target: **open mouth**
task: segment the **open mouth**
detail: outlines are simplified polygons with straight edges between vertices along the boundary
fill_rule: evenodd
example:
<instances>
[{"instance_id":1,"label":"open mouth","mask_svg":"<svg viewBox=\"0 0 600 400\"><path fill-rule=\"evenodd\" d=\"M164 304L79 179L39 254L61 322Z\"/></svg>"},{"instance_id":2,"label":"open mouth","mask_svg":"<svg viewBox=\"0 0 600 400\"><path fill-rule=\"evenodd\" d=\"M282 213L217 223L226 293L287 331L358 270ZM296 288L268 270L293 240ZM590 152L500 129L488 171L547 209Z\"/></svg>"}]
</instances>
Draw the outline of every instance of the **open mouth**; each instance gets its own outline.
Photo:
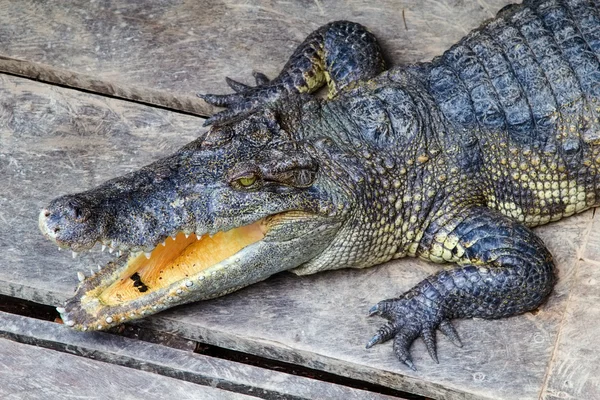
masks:
<instances>
[{"instance_id":1,"label":"open mouth","mask_svg":"<svg viewBox=\"0 0 600 400\"><path fill-rule=\"evenodd\" d=\"M234 255L244 248L263 239L267 231L264 219L250 225L237 228L224 232L219 232L213 236L205 235L199 237L194 234L186 235L181 232L174 238L170 237L149 253L139 253L128 258L127 264L117 280L106 288L98 288L96 295L104 305L114 306L129 302L141 296L149 294L183 280L199 276L209 268Z\"/></svg>"},{"instance_id":2,"label":"open mouth","mask_svg":"<svg viewBox=\"0 0 600 400\"><path fill-rule=\"evenodd\" d=\"M219 276L229 273L228 267L233 265L239 268L243 252L264 239L270 228L294 212L288 212L268 217L247 225L211 235L206 234L201 236L179 232L176 236L169 237L150 252L137 252L122 255L95 274L83 280L77 290L74 297L68 300L64 307L57 308L67 325L79 330L96 330L105 329L126 321L144 317L175 305L218 296L237 290L241 286L234 286L225 291L211 292L211 285ZM198 295L199 288L205 295Z\"/></svg>"},{"instance_id":3,"label":"open mouth","mask_svg":"<svg viewBox=\"0 0 600 400\"><path fill-rule=\"evenodd\" d=\"M66 325L78 330L104 330L128 321L142 318L174 306L221 296L263 280L276 273L301 266L322 252L340 227L341 222L329 220L314 213L296 210L290 210L267 216L252 223L211 235L207 234L200 235L177 232L148 252L127 250L119 243L118 248L125 252L90 276L86 277L81 273L77 273L81 282L73 296L57 309ZM53 236L53 228L59 225L48 217L47 209L40 212L40 226L44 235L62 247L78 247L77 242ZM105 237L94 242L106 243L113 240ZM86 248L92 248L95 243L87 243Z\"/></svg>"}]
</instances>

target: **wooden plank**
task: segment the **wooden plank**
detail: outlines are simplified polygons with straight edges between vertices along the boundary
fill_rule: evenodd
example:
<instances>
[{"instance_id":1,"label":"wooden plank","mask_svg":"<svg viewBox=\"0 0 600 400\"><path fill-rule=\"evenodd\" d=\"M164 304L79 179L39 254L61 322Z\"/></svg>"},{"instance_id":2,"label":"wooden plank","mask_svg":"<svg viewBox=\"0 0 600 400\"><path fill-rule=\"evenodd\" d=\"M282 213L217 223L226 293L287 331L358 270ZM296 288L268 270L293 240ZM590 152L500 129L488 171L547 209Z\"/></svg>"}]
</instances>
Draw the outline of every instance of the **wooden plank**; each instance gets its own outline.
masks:
<instances>
[{"instance_id":1,"label":"wooden plank","mask_svg":"<svg viewBox=\"0 0 600 400\"><path fill-rule=\"evenodd\" d=\"M62 2L31 0L14 1L2 0L0 4L0 70L47 81L160 105L203 115L209 115L215 110L195 96L195 92L225 92L224 77L229 76L249 82L253 68L275 77L294 49L311 31L328 22L341 19L349 19L366 25L379 37L391 62L395 64L427 60L441 53L484 20L490 18L511 0L462 1L452 0L386 0L375 3L365 0L353 0L341 2L249 1L241 3L233 0L208 1L182 0L176 1L164 0L148 2L132 1L118 1L108 2L81 0Z\"/></svg>"},{"instance_id":2,"label":"wooden plank","mask_svg":"<svg viewBox=\"0 0 600 400\"><path fill-rule=\"evenodd\" d=\"M569 303L562 324L560 337L557 343L543 396L547 400L572 399L591 399L600 398L600 340L597 323L600 319L600 239L600 219L596 217L591 225L587 243L574 271Z\"/></svg>"},{"instance_id":3,"label":"wooden plank","mask_svg":"<svg viewBox=\"0 0 600 400\"><path fill-rule=\"evenodd\" d=\"M23 343L32 344L139 370L153 373L159 376L175 378L179 380L245 394L250 394L265 398L313 399L317 398L359 400L369 399L376 400L391 400L392 397L316 380L206 356L172 348L100 332L82 334L72 331L63 325L0 312L0 337L15 340Z\"/></svg>"},{"instance_id":4,"label":"wooden plank","mask_svg":"<svg viewBox=\"0 0 600 400\"><path fill-rule=\"evenodd\" d=\"M161 400L167 398L186 400L246 400L257 399L257 397L239 394L207 386L203 386L151 373L92 360L43 348L18 343L0 338L0 398L7 400L17 400L21 399L36 400L81 398L100 399L128 399Z\"/></svg>"},{"instance_id":5,"label":"wooden plank","mask_svg":"<svg viewBox=\"0 0 600 400\"><path fill-rule=\"evenodd\" d=\"M365 270L340 270L304 277L283 273L266 281L225 297L167 311L143 322L158 330L172 332L187 338L293 363L436 398L455 399L536 399L540 395L573 285L575 267L592 220L592 211L537 230L557 259L560 280L549 302L536 313L498 321L458 321L457 326L465 344L463 349L454 348L443 336L439 342L440 365L432 363L421 341L415 344L413 353L418 372L409 371L396 362L389 343L366 351L363 345L382 323L381 319L364 317L370 306L380 300L398 295L437 270L438 266L410 259L397 261ZM16 78L0 77L0 174L3 178L3 191L0 197L0 293L57 306L70 295L77 284L76 271L84 266L103 262L98 250L75 261L65 252L60 253L37 232L37 213L40 207L57 195L89 188L110 177L119 175L173 150L195 136L201 119ZM600 322L593 320L588 323L596 328Z\"/></svg>"}]
</instances>

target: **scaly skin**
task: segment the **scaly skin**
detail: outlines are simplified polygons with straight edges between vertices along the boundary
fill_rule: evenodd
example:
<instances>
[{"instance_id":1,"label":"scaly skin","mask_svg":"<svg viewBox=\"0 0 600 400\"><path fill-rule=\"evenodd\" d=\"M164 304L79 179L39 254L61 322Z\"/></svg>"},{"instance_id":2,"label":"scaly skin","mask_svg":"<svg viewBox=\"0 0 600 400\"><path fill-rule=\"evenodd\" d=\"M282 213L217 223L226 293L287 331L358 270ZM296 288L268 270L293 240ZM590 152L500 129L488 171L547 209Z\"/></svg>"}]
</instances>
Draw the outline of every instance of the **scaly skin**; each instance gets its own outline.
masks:
<instances>
[{"instance_id":1,"label":"scaly skin","mask_svg":"<svg viewBox=\"0 0 600 400\"><path fill-rule=\"evenodd\" d=\"M436 362L435 329L439 329L458 345L460 341L450 322L453 318L503 318L537 308L551 292L555 280L553 258L531 228L599 205L600 135L600 6L585 0L525 1L524 5L510 6L432 62L386 69L377 41L363 26L340 20L316 30L295 52L279 76L271 81L258 73L256 88L227 79L235 95L201 95L207 102L228 108L207 120L212 130L170 157L89 191L56 199L40 215L41 230L61 247L84 250L101 241L128 253L152 250L169 235L193 232L199 237L261 221L267 236L215 266L144 295L146 285L137 274L130 277L141 294L134 300L111 305L98 300L100 290L121 277L127 254L85 281L61 312L67 324L79 329L103 329L174 305L221 295L288 269L300 275L344 267L363 268L407 255L450 265L396 298L380 302L369 311L389 320L368 343L368 347L392 338L398 359L413 369L409 350L414 339L421 337ZM330 97L324 101L309 95L327 83Z\"/></svg>"}]
</instances>

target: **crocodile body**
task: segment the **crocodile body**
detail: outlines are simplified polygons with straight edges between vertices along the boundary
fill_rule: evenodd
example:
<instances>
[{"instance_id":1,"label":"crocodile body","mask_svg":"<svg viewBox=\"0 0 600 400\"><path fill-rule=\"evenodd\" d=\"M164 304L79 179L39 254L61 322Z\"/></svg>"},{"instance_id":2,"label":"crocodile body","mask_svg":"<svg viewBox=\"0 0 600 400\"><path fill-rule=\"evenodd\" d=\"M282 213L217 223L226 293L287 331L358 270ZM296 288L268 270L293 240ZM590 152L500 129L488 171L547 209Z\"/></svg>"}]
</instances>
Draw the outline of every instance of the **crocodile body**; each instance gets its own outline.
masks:
<instances>
[{"instance_id":1,"label":"crocodile body","mask_svg":"<svg viewBox=\"0 0 600 400\"><path fill-rule=\"evenodd\" d=\"M127 253L81 284L74 298L60 309L67 324L79 329L101 329L178 304L222 295L287 269L303 274L345 267L364 268L408 255L448 265L397 298L382 301L369 311L389 320L368 343L368 347L392 338L397 358L413 369L409 350L413 341L420 336L436 361L435 329L461 344L450 322L453 318L502 318L536 309L548 297L555 281L554 262L543 242L529 229L600 205L600 4L593 0L526 0L523 5L511 5L432 62L387 68L376 40L363 26L345 21L331 23L314 32L296 51L279 76L271 81L259 73L253 88L228 79L236 93L229 95L201 95L207 102L228 108L207 120L211 130L170 157L89 191L56 199L40 215L41 230L60 246L80 251L101 242ZM260 238L198 270L188 269L160 287L146 267L135 269L145 251L152 261L161 242L171 236L204 244L206 236L237 231L251 228ZM325 100L309 95L327 84L330 96ZM174 267L157 267L157 274ZM120 288L137 294L120 295Z\"/></svg>"}]
</instances>

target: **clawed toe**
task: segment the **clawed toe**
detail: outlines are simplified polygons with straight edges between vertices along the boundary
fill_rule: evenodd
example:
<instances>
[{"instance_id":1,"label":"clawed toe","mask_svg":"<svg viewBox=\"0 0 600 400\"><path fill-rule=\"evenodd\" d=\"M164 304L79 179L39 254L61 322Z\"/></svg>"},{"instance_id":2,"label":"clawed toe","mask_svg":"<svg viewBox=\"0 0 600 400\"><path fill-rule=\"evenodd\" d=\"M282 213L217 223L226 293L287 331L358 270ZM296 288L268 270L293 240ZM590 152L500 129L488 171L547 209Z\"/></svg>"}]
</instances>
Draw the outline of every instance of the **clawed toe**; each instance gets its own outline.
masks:
<instances>
[{"instance_id":1,"label":"clawed toe","mask_svg":"<svg viewBox=\"0 0 600 400\"><path fill-rule=\"evenodd\" d=\"M446 320L441 322L438 328L454 345L461 348L463 345L458 335L458 334L453 326L450 321Z\"/></svg>"},{"instance_id":2,"label":"clawed toe","mask_svg":"<svg viewBox=\"0 0 600 400\"><path fill-rule=\"evenodd\" d=\"M433 361L437 364L439 364L437 355L437 351L435 333L434 329L424 329L420 335L426 346L428 352Z\"/></svg>"},{"instance_id":3,"label":"clawed toe","mask_svg":"<svg viewBox=\"0 0 600 400\"><path fill-rule=\"evenodd\" d=\"M251 89L251 86L242 83L234 80L228 77L225 78L225 79L228 86L237 93L241 93L243 92Z\"/></svg>"},{"instance_id":4,"label":"clawed toe","mask_svg":"<svg viewBox=\"0 0 600 400\"><path fill-rule=\"evenodd\" d=\"M416 371L416 368L413 363L410 354L410 347L412 343L416 337L411 334L404 334L401 332L394 337L393 345L393 349L396 356L399 360L401 362L408 366L408 367L414 371Z\"/></svg>"},{"instance_id":5,"label":"clawed toe","mask_svg":"<svg viewBox=\"0 0 600 400\"><path fill-rule=\"evenodd\" d=\"M245 116L255 111L264 104L275 102L281 95L284 91L283 86L275 84L274 81L270 81L263 73L253 72L257 86L252 86L244 84L227 77L226 82L229 87L235 91L235 93L222 95L214 94L196 94L209 104L220 107L226 107L227 109L213 115L205 121L203 126L225 123L235 118Z\"/></svg>"},{"instance_id":6,"label":"clawed toe","mask_svg":"<svg viewBox=\"0 0 600 400\"><path fill-rule=\"evenodd\" d=\"M252 74L255 79L256 85L259 86L268 84L270 81L270 79L264 74L260 72L254 71Z\"/></svg>"},{"instance_id":7,"label":"clawed toe","mask_svg":"<svg viewBox=\"0 0 600 400\"><path fill-rule=\"evenodd\" d=\"M201 98L208 103L215 106L222 107L227 107L232 105L243 100L242 94L237 93L235 94L218 95L214 94L197 94L198 97Z\"/></svg>"},{"instance_id":8,"label":"clawed toe","mask_svg":"<svg viewBox=\"0 0 600 400\"><path fill-rule=\"evenodd\" d=\"M382 326L378 331L369 341L366 346L367 349L372 347L377 344L382 343L390 339L395 335L399 328L394 324L389 321L387 324Z\"/></svg>"},{"instance_id":9,"label":"clawed toe","mask_svg":"<svg viewBox=\"0 0 600 400\"><path fill-rule=\"evenodd\" d=\"M414 301L407 297L382 301L368 311L369 316L378 315L390 320L382 326L366 345L367 349L393 338L393 350L397 358L412 370L416 370L411 358L410 351L413 342L420 337L423 341L431 358L434 362L439 363L437 354L436 337L435 332L437 328L455 345L463 347L459 337L449 320L441 318L436 309L428 308L418 301Z\"/></svg>"}]
</instances>

